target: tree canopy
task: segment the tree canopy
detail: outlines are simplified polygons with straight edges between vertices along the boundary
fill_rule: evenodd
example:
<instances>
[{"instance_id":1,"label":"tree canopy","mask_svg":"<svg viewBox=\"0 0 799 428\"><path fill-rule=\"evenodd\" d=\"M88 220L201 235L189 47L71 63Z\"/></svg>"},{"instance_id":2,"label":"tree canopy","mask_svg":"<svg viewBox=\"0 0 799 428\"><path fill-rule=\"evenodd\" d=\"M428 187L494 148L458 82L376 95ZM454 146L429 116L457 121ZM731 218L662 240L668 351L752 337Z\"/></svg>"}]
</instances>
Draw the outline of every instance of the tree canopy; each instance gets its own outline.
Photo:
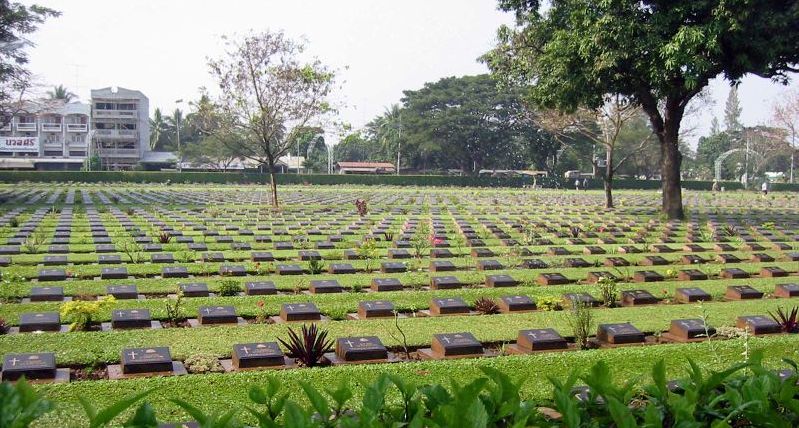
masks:
<instances>
[{"instance_id":1,"label":"tree canopy","mask_svg":"<svg viewBox=\"0 0 799 428\"><path fill-rule=\"evenodd\" d=\"M681 155L679 149L680 126L687 105L707 84L709 80L720 75L734 84L749 73L786 83L799 58L799 6L797 1L747 1L646 0L642 1L612 0L599 2L587 0L555 0L544 9L539 0L499 0L500 9L515 13L515 25L501 27L498 32L499 44L483 57L495 75L512 84L525 86L530 99L539 106L568 111L581 107L596 108L602 105L606 93L627 96L644 110L660 143L663 181L663 212L673 219L683 216L680 182Z\"/></svg>"}]
</instances>

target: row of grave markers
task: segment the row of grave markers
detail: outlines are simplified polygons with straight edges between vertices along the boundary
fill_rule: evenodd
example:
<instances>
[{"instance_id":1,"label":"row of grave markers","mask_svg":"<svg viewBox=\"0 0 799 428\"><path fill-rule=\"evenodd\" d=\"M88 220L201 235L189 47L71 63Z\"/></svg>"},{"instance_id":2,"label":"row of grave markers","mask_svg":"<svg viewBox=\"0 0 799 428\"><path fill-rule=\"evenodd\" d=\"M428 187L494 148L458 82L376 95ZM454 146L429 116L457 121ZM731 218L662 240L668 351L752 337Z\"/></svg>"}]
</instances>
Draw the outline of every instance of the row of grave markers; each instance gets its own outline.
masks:
<instances>
[{"instance_id":1,"label":"row of grave markers","mask_svg":"<svg viewBox=\"0 0 799 428\"><path fill-rule=\"evenodd\" d=\"M124 348L120 355L120 364L108 365L108 374L110 379L120 379L141 376L186 374L186 369L180 361L173 360L168 347ZM3 381L15 381L22 377L37 381L65 382L69 380L69 369L57 368L54 353L21 353L4 355L1 377ZM335 351L323 356L331 364L398 362L400 358L388 350L376 336L340 337L335 342ZM276 342L234 344L231 359L221 361L227 371L269 368L288 368L296 366L294 361L285 355ZM420 359L448 359L498 356L498 351L487 348L469 332L434 334L429 348L421 348L416 351ZM519 330L516 343L508 346L508 352L512 354L526 354L535 352L574 349L554 328ZM610 347L628 345L653 344L657 342L653 336L649 336L629 323L610 323L599 325L593 342L598 346ZM703 340L715 334L715 329L707 325L700 319L680 319L671 321L669 330L661 336L667 341L684 342ZM782 332L780 325L768 316L738 316L737 327L749 329L753 335L778 334Z\"/></svg>"},{"instance_id":2,"label":"row of grave markers","mask_svg":"<svg viewBox=\"0 0 799 428\"><path fill-rule=\"evenodd\" d=\"M116 309L111 311L111 321L102 325L103 330L143 328L161 328L161 324L151 318L150 311L144 307L135 309ZM19 326L12 328L11 333L44 332L65 332L66 328L57 312L29 312L20 314ZM191 326L227 324L245 324L244 319L237 315L235 307L228 305L208 305L199 307L197 318L188 320ZM310 302L282 303L279 315L272 317L273 322L286 322L327 320L314 303ZM418 311L417 316L477 315L461 297L431 298L430 308ZM398 314L392 302L384 300L359 301L357 312L348 314L348 319L354 320L393 317ZM537 310L536 303L529 296L513 295L499 297L498 305L501 313L518 313ZM621 294L621 305L632 306L657 304L661 300L646 290L623 290ZM763 298L764 293L748 285L727 286L725 300L746 300ZM711 295L696 286L689 288L678 288L675 293L675 300L681 303L687 303L713 300ZM566 293L564 297L564 304L568 306L577 302L595 307L601 303L588 293ZM788 298L799 297L799 284L777 284L774 293L775 297ZM127 289L124 297L135 298L137 292Z\"/></svg>"}]
</instances>

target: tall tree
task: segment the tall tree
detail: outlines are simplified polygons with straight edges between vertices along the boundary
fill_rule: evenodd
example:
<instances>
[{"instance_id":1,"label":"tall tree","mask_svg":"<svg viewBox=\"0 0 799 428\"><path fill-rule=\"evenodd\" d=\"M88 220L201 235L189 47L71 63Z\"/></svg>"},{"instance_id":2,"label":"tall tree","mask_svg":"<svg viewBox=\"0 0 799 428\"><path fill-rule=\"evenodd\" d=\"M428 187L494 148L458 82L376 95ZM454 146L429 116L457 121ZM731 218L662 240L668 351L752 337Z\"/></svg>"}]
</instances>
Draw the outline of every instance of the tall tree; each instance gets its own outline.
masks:
<instances>
[{"instance_id":1,"label":"tall tree","mask_svg":"<svg viewBox=\"0 0 799 428\"><path fill-rule=\"evenodd\" d=\"M221 58L209 60L209 65L211 73L219 87L219 94L213 98L213 114L216 127L204 129L211 134L241 135L242 139L235 148L243 156L266 165L270 174L272 202L274 207L279 207L275 174L275 168L280 156L284 155L294 143L299 134L310 125L312 120L318 119L332 110L327 98L334 88L335 73L317 59L303 60L304 44L290 39L281 32L251 33L238 40L227 39L227 51Z\"/></svg>"},{"instance_id":2,"label":"tall tree","mask_svg":"<svg viewBox=\"0 0 799 428\"><path fill-rule=\"evenodd\" d=\"M394 104L386 108L383 114L378 118L376 123L379 134L379 139L387 160L393 159L392 154L396 153L396 171L398 176L400 174L401 162L402 130L402 107L398 104Z\"/></svg>"},{"instance_id":3,"label":"tall tree","mask_svg":"<svg viewBox=\"0 0 799 428\"><path fill-rule=\"evenodd\" d=\"M727 100L726 100L724 113L725 129L729 132L739 132L742 130L743 126L740 119L742 111L739 100L737 87L733 85L730 89Z\"/></svg>"},{"instance_id":4,"label":"tall tree","mask_svg":"<svg viewBox=\"0 0 799 428\"><path fill-rule=\"evenodd\" d=\"M719 134L721 131L719 123L718 118L714 115L711 120L711 125L710 134L711 136Z\"/></svg>"},{"instance_id":5,"label":"tall tree","mask_svg":"<svg viewBox=\"0 0 799 428\"><path fill-rule=\"evenodd\" d=\"M476 174L483 168L506 169L520 153L515 152L514 138L522 136L525 129L535 127L534 123L525 120L525 106L519 93L511 88L498 88L495 80L486 74L476 76L448 77L435 82L427 83L420 90L404 91L403 104L403 142L407 144L406 153L414 152L422 157L423 167L429 160L440 169L458 169L466 173Z\"/></svg>"},{"instance_id":6,"label":"tall tree","mask_svg":"<svg viewBox=\"0 0 799 428\"><path fill-rule=\"evenodd\" d=\"M150 150L165 149L169 140L168 136L169 130L169 125L165 117L159 108L155 108L153 116L149 121L150 123Z\"/></svg>"},{"instance_id":7,"label":"tall tree","mask_svg":"<svg viewBox=\"0 0 799 428\"><path fill-rule=\"evenodd\" d=\"M644 136L638 144L637 148L630 151L619 158L615 156L617 146L620 140L620 136L629 122L633 120L641 114L640 107L627 98L617 95L608 95L602 107L591 110L582 107L570 114L561 114L556 111L545 112L542 116L541 123L544 128L551 133L562 138L563 143L568 144L575 139L575 135L585 138L604 153L604 159L596 158L592 160L594 168L601 171L605 193L605 208L614 208L612 191L614 175L624 164L627 160L637 152L644 149L647 143L651 142L651 133Z\"/></svg>"},{"instance_id":8,"label":"tall tree","mask_svg":"<svg viewBox=\"0 0 799 428\"><path fill-rule=\"evenodd\" d=\"M48 91L48 95L50 99L64 100L64 102L68 103L74 99L78 99L77 95L68 90L65 86L61 85L57 85L50 91Z\"/></svg>"},{"instance_id":9,"label":"tall tree","mask_svg":"<svg viewBox=\"0 0 799 428\"><path fill-rule=\"evenodd\" d=\"M495 74L510 82L529 86L529 96L536 104L572 112L578 107L596 108L602 105L605 94L619 94L628 97L642 108L649 118L660 145L662 178L662 212L670 218L682 218L680 127L688 103L716 76L722 75L734 85L749 73L787 83L789 73L797 70L795 65L799 59L799 29L796 25L799 9L799 1L767 1L625 0L592 1L584 0L561 0L548 2L545 8L540 0L499 0L500 9L516 13L515 26L502 26L498 32L498 46L482 57Z\"/></svg>"},{"instance_id":10,"label":"tall tree","mask_svg":"<svg viewBox=\"0 0 799 428\"><path fill-rule=\"evenodd\" d=\"M29 61L26 47L34 45L25 36L36 31L40 24L44 23L47 18L60 16L60 12L34 4L29 6L20 3L7 0L0 0L0 127L5 127L21 107L21 102L31 84L31 74L27 67Z\"/></svg>"},{"instance_id":11,"label":"tall tree","mask_svg":"<svg viewBox=\"0 0 799 428\"><path fill-rule=\"evenodd\" d=\"M773 108L772 120L775 125L786 130L790 143L790 182L794 183L794 172L796 165L796 159L797 143L799 143L799 90L796 89L785 94L781 97L781 101L776 102Z\"/></svg>"}]
</instances>

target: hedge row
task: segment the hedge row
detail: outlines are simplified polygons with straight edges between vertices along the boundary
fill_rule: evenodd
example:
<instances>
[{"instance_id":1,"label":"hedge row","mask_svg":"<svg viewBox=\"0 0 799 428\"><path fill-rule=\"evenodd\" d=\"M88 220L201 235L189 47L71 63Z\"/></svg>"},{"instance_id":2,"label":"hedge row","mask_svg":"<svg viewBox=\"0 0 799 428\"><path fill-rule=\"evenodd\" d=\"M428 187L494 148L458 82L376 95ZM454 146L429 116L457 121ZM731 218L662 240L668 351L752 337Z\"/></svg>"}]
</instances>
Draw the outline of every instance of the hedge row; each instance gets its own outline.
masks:
<instances>
[{"instance_id":1,"label":"hedge row","mask_svg":"<svg viewBox=\"0 0 799 428\"><path fill-rule=\"evenodd\" d=\"M257 173L187 172L155 172L127 171L95 172L57 171L1 171L0 182L15 183L27 181L34 182L81 182L88 183L111 182L150 183L163 183L169 181L173 183L193 183L238 184L247 183L264 184L269 182L269 175ZM277 178L279 184L356 185L440 186L469 187L519 187L531 185L534 181L528 177L471 177L420 175L333 175L313 174L309 175L279 174ZM614 189L633 189L640 190L661 188L661 182L657 180L614 180ZM536 183L545 187L573 187L568 181L557 178L537 179ZM708 181L687 181L682 181L683 188L694 190L711 190L712 183ZM781 183L772 185L774 191L799 191L799 184L789 184ZM727 190L738 190L743 187L737 182L723 182L719 184ZM602 180L589 180L588 187L592 189L602 189Z\"/></svg>"}]
</instances>

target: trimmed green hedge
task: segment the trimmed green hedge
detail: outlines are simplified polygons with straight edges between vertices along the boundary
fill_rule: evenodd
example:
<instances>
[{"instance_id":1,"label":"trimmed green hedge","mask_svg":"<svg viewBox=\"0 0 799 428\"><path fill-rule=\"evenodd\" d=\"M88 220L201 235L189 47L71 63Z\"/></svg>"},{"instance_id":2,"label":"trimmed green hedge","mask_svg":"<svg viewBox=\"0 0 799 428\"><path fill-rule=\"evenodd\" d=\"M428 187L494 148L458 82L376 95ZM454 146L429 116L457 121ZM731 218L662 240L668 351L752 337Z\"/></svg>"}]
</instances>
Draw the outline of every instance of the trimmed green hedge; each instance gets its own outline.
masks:
<instances>
[{"instance_id":1,"label":"trimmed green hedge","mask_svg":"<svg viewBox=\"0 0 799 428\"><path fill-rule=\"evenodd\" d=\"M252 184L265 184L269 182L269 175L256 173L188 172L150 172L134 171L88 172L66 171L0 171L0 182L15 183L27 181L32 182L81 182L88 183L111 182L150 183L163 183L169 181L173 183ZM341 175L313 174L309 175L277 174L278 184L355 185L439 186L470 187L520 187L533 184L531 177L470 177L423 175ZM652 190L661 188L661 182L657 180L614 180L614 189ZM537 180L537 184L547 187L560 187L573 188L573 181L552 177ZM710 190L713 182L684 180L681 187L692 190ZM776 183L771 187L776 191L799 191L799 184ZM726 190L739 190L743 187L737 182L720 182ZM589 189L602 189L602 180L593 179L588 182Z\"/></svg>"}]
</instances>

